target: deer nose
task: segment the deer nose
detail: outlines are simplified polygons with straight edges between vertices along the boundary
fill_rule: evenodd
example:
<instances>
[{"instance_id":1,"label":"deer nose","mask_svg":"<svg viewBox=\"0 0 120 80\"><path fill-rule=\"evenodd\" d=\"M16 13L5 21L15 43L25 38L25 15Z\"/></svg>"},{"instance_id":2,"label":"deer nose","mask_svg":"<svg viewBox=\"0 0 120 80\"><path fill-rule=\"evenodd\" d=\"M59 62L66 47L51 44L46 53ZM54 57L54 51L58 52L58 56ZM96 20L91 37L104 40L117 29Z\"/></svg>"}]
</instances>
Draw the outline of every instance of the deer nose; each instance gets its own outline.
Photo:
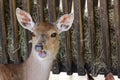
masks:
<instances>
[{"instance_id":1,"label":"deer nose","mask_svg":"<svg viewBox=\"0 0 120 80\"><path fill-rule=\"evenodd\" d=\"M39 44L35 45L35 49L36 51L40 51L43 50L43 46L40 42Z\"/></svg>"}]
</instances>

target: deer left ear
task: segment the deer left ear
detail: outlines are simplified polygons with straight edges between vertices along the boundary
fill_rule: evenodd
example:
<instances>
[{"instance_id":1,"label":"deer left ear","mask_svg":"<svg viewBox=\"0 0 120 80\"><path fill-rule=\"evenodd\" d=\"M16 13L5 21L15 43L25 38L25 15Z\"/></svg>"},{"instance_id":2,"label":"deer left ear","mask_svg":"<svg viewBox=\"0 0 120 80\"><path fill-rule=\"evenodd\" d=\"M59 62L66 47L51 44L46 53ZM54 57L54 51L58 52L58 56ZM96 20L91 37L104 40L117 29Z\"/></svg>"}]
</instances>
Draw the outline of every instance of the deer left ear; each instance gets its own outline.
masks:
<instances>
[{"instance_id":1,"label":"deer left ear","mask_svg":"<svg viewBox=\"0 0 120 80\"><path fill-rule=\"evenodd\" d=\"M71 28L74 18L74 14L66 14L62 16L57 20L56 25L59 31L59 33L64 32L62 31L67 31Z\"/></svg>"},{"instance_id":2,"label":"deer left ear","mask_svg":"<svg viewBox=\"0 0 120 80\"><path fill-rule=\"evenodd\" d=\"M33 32L33 29L35 25L35 23L34 23L30 14L24 11L19 8L17 8L16 11L16 16L18 21L23 28L27 29L32 32Z\"/></svg>"}]
</instances>

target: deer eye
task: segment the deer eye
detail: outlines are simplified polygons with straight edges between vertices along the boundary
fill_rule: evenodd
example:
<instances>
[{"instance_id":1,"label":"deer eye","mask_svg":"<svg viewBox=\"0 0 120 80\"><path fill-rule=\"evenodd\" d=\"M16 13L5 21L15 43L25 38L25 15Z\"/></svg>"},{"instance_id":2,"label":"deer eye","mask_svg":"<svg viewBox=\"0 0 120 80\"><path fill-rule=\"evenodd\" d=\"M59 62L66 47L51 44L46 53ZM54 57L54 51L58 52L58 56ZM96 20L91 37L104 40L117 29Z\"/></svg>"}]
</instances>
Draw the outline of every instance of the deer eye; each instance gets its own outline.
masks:
<instances>
[{"instance_id":1,"label":"deer eye","mask_svg":"<svg viewBox=\"0 0 120 80\"><path fill-rule=\"evenodd\" d=\"M35 35L36 34L32 33L32 37L35 37Z\"/></svg>"},{"instance_id":2,"label":"deer eye","mask_svg":"<svg viewBox=\"0 0 120 80\"><path fill-rule=\"evenodd\" d=\"M52 32L51 37L56 37L57 33L53 33Z\"/></svg>"}]
</instances>

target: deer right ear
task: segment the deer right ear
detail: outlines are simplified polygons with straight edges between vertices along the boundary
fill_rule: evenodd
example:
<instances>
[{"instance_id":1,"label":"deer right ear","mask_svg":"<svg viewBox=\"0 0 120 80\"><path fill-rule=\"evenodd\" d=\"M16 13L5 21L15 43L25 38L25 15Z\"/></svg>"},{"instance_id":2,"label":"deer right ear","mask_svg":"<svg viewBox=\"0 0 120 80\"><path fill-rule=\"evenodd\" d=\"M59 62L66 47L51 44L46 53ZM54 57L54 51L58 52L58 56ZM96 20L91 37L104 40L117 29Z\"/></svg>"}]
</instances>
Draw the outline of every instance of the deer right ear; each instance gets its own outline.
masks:
<instances>
[{"instance_id":1,"label":"deer right ear","mask_svg":"<svg viewBox=\"0 0 120 80\"><path fill-rule=\"evenodd\" d=\"M35 25L35 24L32 19L32 18L29 13L28 13L24 11L19 8L16 9L16 14L18 22L20 23L23 28L27 29L32 32L33 32L33 28Z\"/></svg>"},{"instance_id":2,"label":"deer right ear","mask_svg":"<svg viewBox=\"0 0 120 80\"><path fill-rule=\"evenodd\" d=\"M74 14L70 13L72 14L66 14L62 16L58 19L56 23L59 33L66 31L67 31L71 28L74 18Z\"/></svg>"}]
</instances>

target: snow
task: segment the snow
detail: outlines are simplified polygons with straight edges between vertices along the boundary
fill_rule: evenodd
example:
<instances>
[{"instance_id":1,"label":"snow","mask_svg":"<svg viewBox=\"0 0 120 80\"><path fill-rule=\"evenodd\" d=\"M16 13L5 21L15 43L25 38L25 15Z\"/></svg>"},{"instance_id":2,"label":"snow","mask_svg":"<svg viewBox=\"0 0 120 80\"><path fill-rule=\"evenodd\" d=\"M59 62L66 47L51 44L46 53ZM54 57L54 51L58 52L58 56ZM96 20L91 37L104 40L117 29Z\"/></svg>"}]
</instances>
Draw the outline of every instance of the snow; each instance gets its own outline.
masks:
<instances>
[{"instance_id":1,"label":"snow","mask_svg":"<svg viewBox=\"0 0 120 80\"><path fill-rule=\"evenodd\" d=\"M52 73L51 71L49 80L87 80L87 75L83 76L79 76L77 75L79 74L75 73L72 75L71 76L66 74L67 73L63 72L59 74L52 74ZM105 80L104 75L99 75L96 77L94 77L93 76L94 80ZM119 80L120 80L120 79L117 78L119 77L115 76L114 75L115 80Z\"/></svg>"}]
</instances>

